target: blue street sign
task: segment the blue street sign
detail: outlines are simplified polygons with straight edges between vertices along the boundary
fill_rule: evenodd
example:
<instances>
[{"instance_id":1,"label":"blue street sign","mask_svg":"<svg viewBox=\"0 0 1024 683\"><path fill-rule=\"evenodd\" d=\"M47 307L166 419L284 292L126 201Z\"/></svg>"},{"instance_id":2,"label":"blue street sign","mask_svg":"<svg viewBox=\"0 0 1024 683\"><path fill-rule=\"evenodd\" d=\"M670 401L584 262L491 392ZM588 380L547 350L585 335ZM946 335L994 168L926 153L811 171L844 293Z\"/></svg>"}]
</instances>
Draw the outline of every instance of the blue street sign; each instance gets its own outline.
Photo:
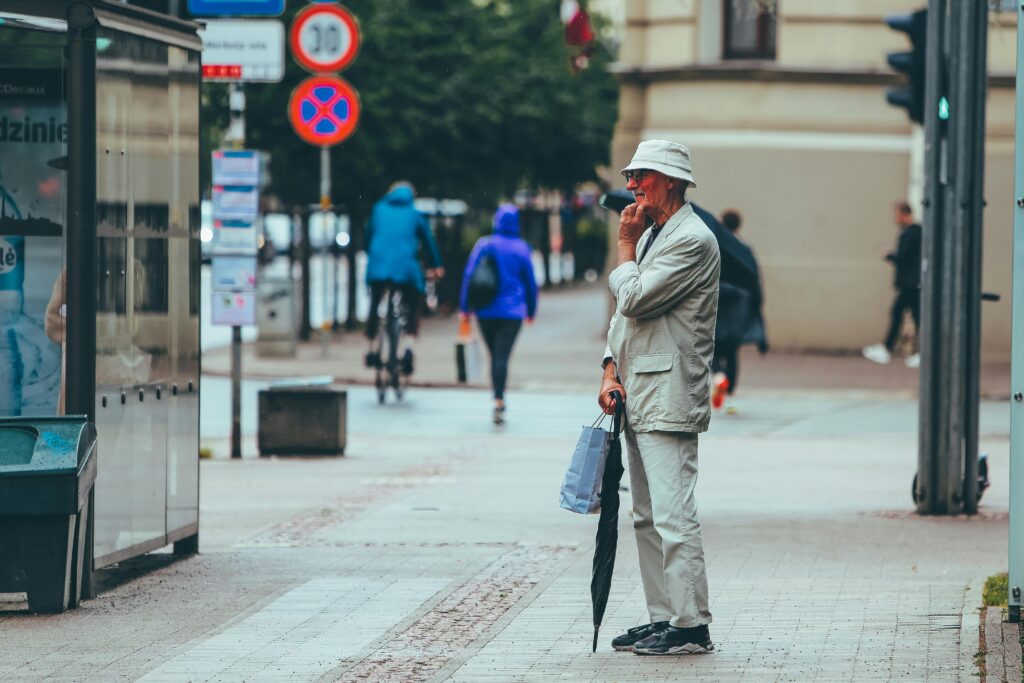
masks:
<instances>
[{"instance_id":1,"label":"blue street sign","mask_svg":"<svg viewBox=\"0 0 1024 683\"><path fill-rule=\"evenodd\" d=\"M188 0L188 12L194 16L278 16L283 13L284 5L284 0Z\"/></svg>"}]
</instances>

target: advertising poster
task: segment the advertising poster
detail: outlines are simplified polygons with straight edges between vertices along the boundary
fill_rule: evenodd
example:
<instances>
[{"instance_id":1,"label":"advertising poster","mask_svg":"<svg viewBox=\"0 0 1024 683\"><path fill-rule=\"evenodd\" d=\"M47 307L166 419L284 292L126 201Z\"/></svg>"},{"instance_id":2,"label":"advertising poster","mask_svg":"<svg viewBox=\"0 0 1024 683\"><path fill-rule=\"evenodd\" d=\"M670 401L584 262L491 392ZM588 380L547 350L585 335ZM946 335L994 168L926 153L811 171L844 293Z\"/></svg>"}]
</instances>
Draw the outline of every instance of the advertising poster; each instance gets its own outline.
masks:
<instances>
[{"instance_id":1,"label":"advertising poster","mask_svg":"<svg viewBox=\"0 0 1024 683\"><path fill-rule=\"evenodd\" d=\"M257 187L235 186L213 186L213 218L223 220L246 220L255 221L259 213L259 193Z\"/></svg>"},{"instance_id":2,"label":"advertising poster","mask_svg":"<svg viewBox=\"0 0 1024 683\"><path fill-rule=\"evenodd\" d=\"M257 260L255 256L218 256L212 260L212 288L216 291L252 291L256 289L257 267Z\"/></svg>"},{"instance_id":3,"label":"advertising poster","mask_svg":"<svg viewBox=\"0 0 1024 683\"><path fill-rule=\"evenodd\" d=\"M212 153L213 166L212 183L216 186L258 186L260 181L259 177L260 163L259 153L255 151L244 150L234 151L221 150Z\"/></svg>"},{"instance_id":4,"label":"advertising poster","mask_svg":"<svg viewBox=\"0 0 1024 683\"><path fill-rule=\"evenodd\" d=\"M0 110L0 416L51 416L57 414L60 395L65 310L63 298L63 239L67 127L66 109L62 92L62 72L58 69L0 68L0 93L4 106Z\"/></svg>"},{"instance_id":5,"label":"advertising poster","mask_svg":"<svg viewBox=\"0 0 1024 683\"><path fill-rule=\"evenodd\" d=\"M254 325L256 321L256 294L253 290L249 292L213 292L211 296L212 307L211 314L212 324L217 325L235 326Z\"/></svg>"},{"instance_id":6,"label":"advertising poster","mask_svg":"<svg viewBox=\"0 0 1024 683\"><path fill-rule=\"evenodd\" d=\"M255 221L227 220L215 220L212 250L214 254L236 253L255 254L258 249L258 233Z\"/></svg>"}]
</instances>

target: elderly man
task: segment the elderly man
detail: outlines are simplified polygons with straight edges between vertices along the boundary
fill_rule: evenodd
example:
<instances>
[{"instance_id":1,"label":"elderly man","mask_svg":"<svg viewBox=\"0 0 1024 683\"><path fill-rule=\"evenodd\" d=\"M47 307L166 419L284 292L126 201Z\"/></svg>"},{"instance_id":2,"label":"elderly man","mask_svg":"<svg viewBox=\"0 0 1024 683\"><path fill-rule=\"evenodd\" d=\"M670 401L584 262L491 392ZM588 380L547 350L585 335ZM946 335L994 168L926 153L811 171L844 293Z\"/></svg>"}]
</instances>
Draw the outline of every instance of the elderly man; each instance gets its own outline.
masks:
<instances>
[{"instance_id":1,"label":"elderly man","mask_svg":"<svg viewBox=\"0 0 1024 683\"><path fill-rule=\"evenodd\" d=\"M621 212L618 236L618 265L608 277L617 306L610 324L599 403L606 413L614 410L611 392L620 391L625 397L627 419L624 432L632 489L634 525L645 596L651 623L633 628L611 641L614 648L646 655L705 654L714 649L707 627L711 620L701 534L694 495L697 472L698 433L706 431L710 420L710 374L718 300L720 259L716 238L687 202L686 190L696 186L687 147L663 140L642 141L629 165L621 171L637 201Z\"/></svg>"}]
</instances>

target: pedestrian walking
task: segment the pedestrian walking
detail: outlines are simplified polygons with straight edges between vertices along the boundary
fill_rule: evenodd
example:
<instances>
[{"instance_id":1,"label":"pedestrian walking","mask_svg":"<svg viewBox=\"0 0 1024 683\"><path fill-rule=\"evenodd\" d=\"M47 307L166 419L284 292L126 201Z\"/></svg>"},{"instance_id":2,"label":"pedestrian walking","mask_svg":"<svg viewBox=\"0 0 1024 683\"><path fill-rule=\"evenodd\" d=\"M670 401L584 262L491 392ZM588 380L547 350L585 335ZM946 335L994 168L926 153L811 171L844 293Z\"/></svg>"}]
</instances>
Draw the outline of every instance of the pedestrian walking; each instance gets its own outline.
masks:
<instances>
[{"instance_id":1,"label":"pedestrian walking","mask_svg":"<svg viewBox=\"0 0 1024 683\"><path fill-rule=\"evenodd\" d=\"M617 266L609 275L609 285L616 302L610 324L598 402L609 415L615 410L611 392L618 391L625 397L626 417L623 436L628 454L635 531L642 580L650 621L613 639L613 648L648 655L705 654L715 649L707 629L711 619L701 533L694 493L698 466L698 434L707 430L710 418L711 366L719 288L720 256L716 237L694 212L685 195L689 187L696 187L688 148L662 139L641 142L628 166L621 170L637 201L620 212Z\"/></svg>"},{"instance_id":2,"label":"pedestrian walking","mask_svg":"<svg viewBox=\"0 0 1024 683\"><path fill-rule=\"evenodd\" d=\"M519 212L514 204L501 204L493 219L493 235L480 238L474 246L466 266L460 292L460 309L463 320L467 322L469 315L475 314L491 359L491 374L494 402L493 420L495 424L504 424L506 411L505 394L511 352L524 320L529 324L535 318L538 301L538 290L534 275L529 246L520 236ZM486 302L474 301L473 286L474 274L481 268L492 269L488 276L494 284Z\"/></svg>"},{"instance_id":3,"label":"pedestrian walking","mask_svg":"<svg viewBox=\"0 0 1024 683\"><path fill-rule=\"evenodd\" d=\"M753 265L755 277L749 285L743 286L728 282L723 278L720 283L719 302L715 336L715 348L712 366L713 374L711 403L713 408L718 409L724 405L726 396L733 396L738 385L739 367L739 348L745 344L755 344L762 355L768 351L768 345L763 317L763 294L757 261L753 251L746 243L738 239L738 233L742 223L742 217L738 211L730 209L722 214L721 223L730 233L737 237L736 247L743 251L743 261ZM726 413L736 413L736 406L732 404L726 407Z\"/></svg>"},{"instance_id":4,"label":"pedestrian walking","mask_svg":"<svg viewBox=\"0 0 1024 683\"><path fill-rule=\"evenodd\" d=\"M897 292L892 305L888 330L883 343L866 346L862 351L865 358L880 364L889 364L899 336L905 312L909 312L914 323L915 337L920 333L920 290L922 227L914 221L910 205L902 201L894 207L895 222L900 232L896 250L885 255L885 259L894 265L894 286ZM905 363L907 367L916 368L920 366L920 354L916 351L906 358Z\"/></svg>"},{"instance_id":5,"label":"pedestrian walking","mask_svg":"<svg viewBox=\"0 0 1024 683\"><path fill-rule=\"evenodd\" d=\"M405 333L409 336L408 345L418 331L418 313L425 286L424 274L420 266L419 251L422 246L426 250L433 267L427 271L427 276L441 278L444 272L441 256L427 218L414 207L415 189L406 181L398 181L392 185L387 194L375 204L366 225L365 243L367 247L366 281L370 289L371 301L366 327L366 335L371 344L365 360L368 367L378 367L382 360L375 348L375 342L379 327L379 307L386 294L393 289L400 290L406 315ZM408 375L413 372L413 350L407 345L402 360L403 372Z\"/></svg>"}]
</instances>

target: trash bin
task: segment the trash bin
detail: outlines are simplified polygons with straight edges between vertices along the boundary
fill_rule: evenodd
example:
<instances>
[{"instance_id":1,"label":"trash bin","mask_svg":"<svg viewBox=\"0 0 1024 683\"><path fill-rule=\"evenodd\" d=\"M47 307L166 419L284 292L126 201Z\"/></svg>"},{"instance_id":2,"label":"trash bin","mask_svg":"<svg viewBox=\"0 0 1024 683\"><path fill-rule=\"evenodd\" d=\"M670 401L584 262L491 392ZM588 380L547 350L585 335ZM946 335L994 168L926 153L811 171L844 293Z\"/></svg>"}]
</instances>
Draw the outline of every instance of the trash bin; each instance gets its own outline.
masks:
<instances>
[{"instance_id":1,"label":"trash bin","mask_svg":"<svg viewBox=\"0 0 1024 683\"><path fill-rule=\"evenodd\" d=\"M260 391L258 397L258 447L261 455L302 455L306 454L343 455L346 444L347 420L347 391L327 380L277 384Z\"/></svg>"},{"instance_id":2,"label":"trash bin","mask_svg":"<svg viewBox=\"0 0 1024 683\"><path fill-rule=\"evenodd\" d=\"M0 592L27 593L30 611L53 613L76 607L91 578L92 549L88 531L97 468L95 427L83 415L51 418L0 418Z\"/></svg>"},{"instance_id":3,"label":"trash bin","mask_svg":"<svg viewBox=\"0 0 1024 683\"><path fill-rule=\"evenodd\" d=\"M263 276L258 285L257 323L258 335L256 346L256 354L261 357L294 357L296 353L297 323L295 301L295 283L288 277Z\"/></svg>"}]
</instances>

